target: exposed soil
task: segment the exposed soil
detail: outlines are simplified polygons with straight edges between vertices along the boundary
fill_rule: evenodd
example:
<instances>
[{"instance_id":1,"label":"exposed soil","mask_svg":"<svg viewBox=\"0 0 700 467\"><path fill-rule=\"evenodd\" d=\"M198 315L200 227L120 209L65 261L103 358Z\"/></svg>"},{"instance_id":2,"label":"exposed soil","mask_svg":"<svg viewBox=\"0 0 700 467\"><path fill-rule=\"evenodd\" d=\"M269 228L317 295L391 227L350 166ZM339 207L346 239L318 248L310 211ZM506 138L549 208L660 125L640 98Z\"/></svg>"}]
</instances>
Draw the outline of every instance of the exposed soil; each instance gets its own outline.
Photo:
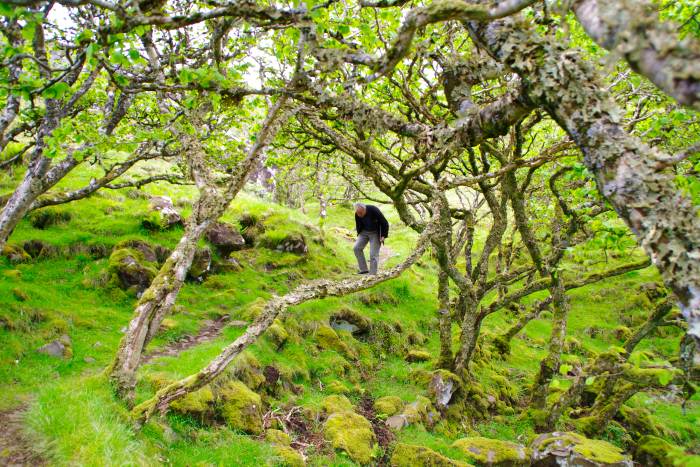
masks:
<instances>
[{"instance_id":1,"label":"exposed soil","mask_svg":"<svg viewBox=\"0 0 700 467\"><path fill-rule=\"evenodd\" d=\"M144 355L142 359L142 363L147 363L155 358L166 356L176 356L186 350L199 344L213 340L220 335L222 330L228 323L231 315L224 315L214 320L208 320L196 336L188 335L184 336L178 340L164 347L155 350Z\"/></svg>"},{"instance_id":2,"label":"exposed soil","mask_svg":"<svg viewBox=\"0 0 700 467\"><path fill-rule=\"evenodd\" d=\"M379 460L377 465L382 466L388 465L389 461L389 454L386 448L391 445L395 438L394 434L387 426L384 420L378 418L374 409L374 400L368 395L364 395L357 406L357 412L371 422L373 430L377 439L378 443L384 450L384 456Z\"/></svg>"},{"instance_id":3,"label":"exposed soil","mask_svg":"<svg viewBox=\"0 0 700 467\"><path fill-rule=\"evenodd\" d=\"M0 465L5 466L42 466L47 464L45 460L31 449L31 443L22 432L23 416L27 406L20 406L7 411L0 411Z\"/></svg>"}]
</instances>

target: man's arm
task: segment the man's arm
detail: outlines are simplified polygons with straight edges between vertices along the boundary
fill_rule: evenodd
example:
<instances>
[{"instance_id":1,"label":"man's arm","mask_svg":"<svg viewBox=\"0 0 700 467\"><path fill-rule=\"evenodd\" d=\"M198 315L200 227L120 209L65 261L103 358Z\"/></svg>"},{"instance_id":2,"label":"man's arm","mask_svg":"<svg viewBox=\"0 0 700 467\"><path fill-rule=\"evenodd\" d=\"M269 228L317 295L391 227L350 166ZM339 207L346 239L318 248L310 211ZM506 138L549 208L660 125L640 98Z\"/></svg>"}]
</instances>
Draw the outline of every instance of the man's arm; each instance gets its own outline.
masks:
<instances>
[{"instance_id":1,"label":"man's arm","mask_svg":"<svg viewBox=\"0 0 700 467\"><path fill-rule=\"evenodd\" d=\"M356 213L355 215L356 231L358 235L360 234L361 230L360 218L359 217Z\"/></svg>"},{"instance_id":2,"label":"man's arm","mask_svg":"<svg viewBox=\"0 0 700 467\"><path fill-rule=\"evenodd\" d=\"M381 211L377 208L377 212L379 217L380 229L380 236L383 238L388 238L389 234L389 224L388 222Z\"/></svg>"}]
</instances>

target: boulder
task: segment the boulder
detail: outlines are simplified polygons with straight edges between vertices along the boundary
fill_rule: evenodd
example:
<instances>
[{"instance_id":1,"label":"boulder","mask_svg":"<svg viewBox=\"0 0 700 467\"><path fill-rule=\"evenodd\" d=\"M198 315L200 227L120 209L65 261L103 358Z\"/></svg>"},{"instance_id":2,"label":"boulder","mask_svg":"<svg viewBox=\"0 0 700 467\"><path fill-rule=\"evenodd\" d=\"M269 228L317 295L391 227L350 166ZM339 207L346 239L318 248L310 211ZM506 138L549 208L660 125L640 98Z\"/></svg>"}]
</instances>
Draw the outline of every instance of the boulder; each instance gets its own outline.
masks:
<instances>
[{"instance_id":1,"label":"boulder","mask_svg":"<svg viewBox=\"0 0 700 467\"><path fill-rule=\"evenodd\" d=\"M527 448L521 445L515 443L481 437L467 437L455 441L452 446L460 450L467 456L482 465L489 466L508 467L525 466L530 465L530 456Z\"/></svg>"},{"instance_id":2,"label":"boulder","mask_svg":"<svg viewBox=\"0 0 700 467\"><path fill-rule=\"evenodd\" d=\"M212 258L211 251L208 247L196 249L193 260L188 273L188 277L193 280L201 281L211 269Z\"/></svg>"},{"instance_id":3,"label":"boulder","mask_svg":"<svg viewBox=\"0 0 700 467\"><path fill-rule=\"evenodd\" d=\"M450 459L426 447L399 443L395 448L389 463L390 467L469 467L467 463Z\"/></svg>"},{"instance_id":4,"label":"boulder","mask_svg":"<svg viewBox=\"0 0 700 467\"><path fill-rule=\"evenodd\" d=\"M459 389L461 384L460 379L458 376L446 370L441 370L434 371L429 384L429 391L430 397L434 404L439 408L447 408L453 396Z\"/></svg>"},{"instance_id":5,"label":"boulder","mask_svg":"<svg viewBox=\"0 0 700 467\"><path fill-rule=\"evenodd\" d=\"M321 402L321 409L325 414L329 415L340 412L351 411L353 410L353 406L349 399L342 395L331 395L324 398Z\"/></svg>"},{"instance_id":6,"label":"boulder","mask_svg":"<svg viewBox=\"0 0 700 467\"><path fill-rule=\"evenodd\" d=\"M658 437L650 435L640 437L634 450L634 461L643 466L673 467L674 463L672 453L677 447Z\"/></svg>"},{"instance_id":7,"label":"boulder","mask_svg":"<svg viewBox=\"0 0 700 467\"><path fill-rule=\"evenodd\" d=\"M280 349L285 343L289 337L289 334L279 319L275 319L273 323L267 330L264 335L274 344L277 349Z\"/></svg>"},{"instance_id":8,"label":"boulder","mask_svg":"<svg viewBox=\"0 0 700 467\"><path fill-rule=\"evenodd\" d=\"M280 430L272 429L268 429L265 433L265 440L275 445L288 446L291 444L291 440L288 434Z\"/></svg>"},{"instance_id":9,"label":"boulder","mask_svg":"<svg viewBox=\"0 0 700 467\"><path fill-rule=\"evenodd\" d=\"M73 356L72 347L72 343L70 338L68 335L64 334L57 339L37 349L37 352L45 354L53 357L62 358L69 358Z\"/></svg>"},{"instance_id":10,"label":"boulder","mask_svg":"<svg viewBox=\"0 0 700 467\"><path fill-rule=\"evenodd\" d=\"M13 264L26 262L31 260L31 256L21 247L17 245L6 244L2 250L2 256L4 256Z\"/></svg>"},{"instance_id":11,"label":"boulder","mask_svg":"<svg viewBox=\"0 0 700 467\"><path fill-rule=\"evenodd\" d=\"M175 208L171 199L166 196L155 196L150 198L150 208L151 210L147 216L143 219L142 224L147 230L165 230L177 225L182 225L182 218Z\"/></svg>"},{"instance_id":12,"label":"boulder","mask_svg":"<svg viewBox=\"0 0 700 467\"><path fill-rule=\"evenodd\" d=\"M125 248L129 248L137 250L141 252L145 260L152 263L158 262L158 257L156 253L154 248L147 242L139 239L128 239L120 242L116 244L114 248L115 250Z\"/></svg>"},{"instance_id":13,"label":"boulder","mask_svg":"<svg viewBox=\"0 0 700 467\"><path fill-rule=\"evenodd\" d=\"M620 449L605 441L589 439L577 433L569 432L553 432L543 434L537 437L531 445L532 453L532 465L540 467L559 466L564 467L573 466L633 467L632 461L622 453Z\"/></svg>"},{"instance_id":14,"label":"boulder","mask_svg":"<svg viewBox=\"0 0 700 467\"><path fill-rule=\"evenodd\" d=\"M216 222L207 229L206 236L207 240L214 246L222 257L228 257L231 252L242 249L245 245L245 240L236 227L230 224L221 222Z\"/></svg>"},{"instance_id":15,"label":"boulder","mask_svg":"<svg viewBox=\"0 0 700 467\"><path fill-rule=\"evenodd\" d=\"M230 381L220 390L221 414L228 425L232 428L240 430L250 434L257 435L261 434L263 430L263 420L262 401L260 396L256 393L249 389L246 385L239 381Z\"/></svg>"},{"instance_id":16,"label":"boulder","mask_svg":"<svg viewBox=\"0 0 700 467\"><path fill-rule=\"evenodd\" d=\"M400 412L404 408L404 403L399 397L395 396L385 396L375 400L373 404L375 410L378 415L383 416L389 417L395 415Z\"/></svg>"},{"instance_id":17,"label":"boulder","mask_svg":"<svg viewBox=\"0 0 700 467\"><path fill-rule=\"evenodd\" d=\"M110 256L108 263L109 272L113 279L120 288L125 289L134 289L138 292L144 291L150 284L157 273L155 264L146 261L142 253L138 250L130 248L115 249Z\"/></svg>"},{"instance_id":18,"label":"boulder","mask_svg":"<svg viewBox=\"0 0 700 467\"><path fill-rule=\"evenodd\" d=\"M345 451L352 460L362 465L369 464L374 457L375 453L376 438L370 422L362 416L350 411L344 411L331 414L323 425L323 430L324 436L331 444L334 449Z\"/></svg>"},{"instance_id":19,"label":"boulder","mask_svg":"<svg viewBox=\"0 0 700 467\"><path fill-rule=\"evenodd\" d=\"M408 353L405 358L406 361L411 363L418 362L425 362L430 360L431 356L429 352L422 350L411 349Z\"/></svg>"},{"instance_id":20,"label":"boulder","mask_svg":"<svg viewBox=\"0 0 700 467\"><path fill-rule=\"evenodd\" d=\"M281 252L285 252L300 255L304 255L308 253L308 249L306 240L303 234L294 232L285 232L273 231L260 237L260 246Z\"/></svg>"}]
</instances>

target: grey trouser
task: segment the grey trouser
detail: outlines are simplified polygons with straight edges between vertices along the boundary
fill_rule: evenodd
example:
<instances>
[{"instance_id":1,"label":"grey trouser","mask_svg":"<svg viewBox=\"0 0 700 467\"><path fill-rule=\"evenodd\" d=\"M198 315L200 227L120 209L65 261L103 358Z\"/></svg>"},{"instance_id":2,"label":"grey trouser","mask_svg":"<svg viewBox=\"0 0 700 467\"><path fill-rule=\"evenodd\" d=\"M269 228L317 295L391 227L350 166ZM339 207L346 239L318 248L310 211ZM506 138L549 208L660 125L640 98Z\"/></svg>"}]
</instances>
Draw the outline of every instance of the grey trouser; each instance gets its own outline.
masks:
<instances>
[{"instance_id":1,"label":"grey trouser","mask_svg":"<svg viewBox=\"0 0 700 467\"><path fill-rule=\"evenodd\" d=\"M380 245L379 235L378 232L370 232L362 231L358 236L353 249L358 262L359 272L368 271L364 251L363 251L369 241L370 244L370 274L377 274Z\"/></svg>"}]
</instances>

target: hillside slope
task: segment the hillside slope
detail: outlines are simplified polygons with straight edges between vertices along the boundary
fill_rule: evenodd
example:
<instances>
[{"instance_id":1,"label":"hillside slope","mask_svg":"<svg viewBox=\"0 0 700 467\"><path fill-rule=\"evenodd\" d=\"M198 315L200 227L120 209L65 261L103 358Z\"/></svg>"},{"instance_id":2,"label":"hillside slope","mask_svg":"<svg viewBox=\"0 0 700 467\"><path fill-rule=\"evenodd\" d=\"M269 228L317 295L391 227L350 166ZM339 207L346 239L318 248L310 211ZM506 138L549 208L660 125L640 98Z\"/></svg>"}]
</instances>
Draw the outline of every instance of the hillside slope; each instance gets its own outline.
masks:
<instances>
[{"instance_id":1,"label":"hillside slope","mask_svg":"<svg viewBox=\"0 0 700 467\"><path fill-rule=\"evenodd\" d=\"M143 243L155 253L175 246L182 228L148 229L149 196L170 195L183 216L188 215L190 191L156 186L150 192L130 191L104 193L80 202L39 212L23 221L11 238L11 244L31 251L33 258L3 258L0 270L0 371L0 412L27 409L14 423L21 424L24 441L50 465L300 465L342 465L399 463L404 455L408 466L425 456L448 465L480 461L454 441L467 437L480 436L527 445L536 437L530 417L517 414L519 401L545 353L550 329L547 319L532 320L512 342L509 355L501 356L489 342L515 320L505 312L488 317L475 365L473 386L459 389L478 402L457 424L447 410L438 410L429 387L434 374L430 357L439 354L436 318L436 274L428 256L404 275L375 288L340 299L316 300L291 309L254 345L247 350L218 382L177 403L165 417L153 419L139 431L134 431L126 408L113 396L103 374L132 315L138 287L126 288L115 271L116 251L133 250ZM210 271L199 271L181 292L175 309L148 350L147 363L140 369L136 403L148 398L166 383L198 371L244 330L268 298L314 278L341 278L354 274L352 215L349 205L333 207L322 231L313 217L248 195L236 201L223 220L239 228L250 245L225 258L212 245L201 244L213 254ZM566 362L573 364L583 356L620 344L625 332L620 323L632 326L643 320L651 306L640 291L644 284L658 280L655 271L646 269L573 291ZM624 450L631 450L640 434L650 431L691 454L700 451L700 401L696 395L682 410L678 394L637 394L626 406L632 418L645 416L636 433L628 420L618 420L607 429L605 439ZM383 257L384 265L396 264L410 251L415 235L399 225L392 212L394 228ZM641 348L672 360L677 352L680 332L663 328L641 344ZM303 239L307 252L283 252L286 239ZM54 341L63 342L62 356L47 355L36 350ZM387 428L386 418L403 413L397 431ZM148 269L157 267L158 259L138 258ZM699 465L689 456L681 465ZM416 451L411 445L433 450Z\"/></svg>"}]
</instances>

